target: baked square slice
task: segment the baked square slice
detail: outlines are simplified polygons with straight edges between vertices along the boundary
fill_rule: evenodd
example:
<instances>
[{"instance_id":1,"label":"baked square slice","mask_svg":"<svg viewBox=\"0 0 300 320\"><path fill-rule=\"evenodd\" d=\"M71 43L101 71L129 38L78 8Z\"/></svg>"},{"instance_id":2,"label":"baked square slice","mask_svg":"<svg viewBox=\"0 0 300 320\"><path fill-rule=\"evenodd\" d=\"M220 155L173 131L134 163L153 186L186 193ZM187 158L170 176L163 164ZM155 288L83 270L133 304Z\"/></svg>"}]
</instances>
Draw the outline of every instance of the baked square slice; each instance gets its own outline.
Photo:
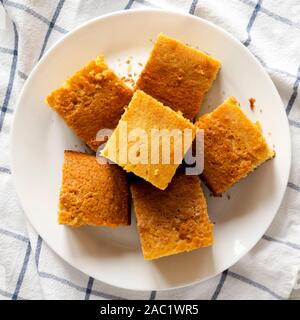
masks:
<instances>
[{"instance_id":1,"label":"baked square slice","mask_svg":"<svg viewBox=\"0 0 300 320\"><path fill-rule=\"evenodd\" d=\"M181 111L186 118L192 120L198 112L203 100L205 94L210 88L218 73L220 66L220 62L212 57L199 50L193 48L163 34L160 34L155 43L149 58L136 84L136 88L142 90L176 111Z\"/></svg>"},{"instance_id":2,"label":"baked square slice","mask_svg":"<svg viewBox=\"0 0 300 320\"><path fill-rule=\"evenodd\" d=\"M114 129L124 111L124 107L128 104L132 96L132 90L127 87L114 73L105 63L103 57L100 56L93 60L82 69L69 78L61 87L53 91L46 99L46 103L60 115L66 123L76 134L80 138L92 149L96 151L100 143L96 139L97 132L102 128Z\"/></svg>"},{"instance_id":3,"label":"baked square slice","mask_svg":"<svg viewBox=\"0 0 300 320\"><path fill-rule=\"evenodd\" d=\"M130 225L130 217L129 186L125 172L118 166L110 164L99 164L96 160L95 156L72 151L65 151L62 178L62 183L59 202L59 215L58 220L60 224L65 224L74 227L78 227L82 225L107 226L113 227Z\"/></svg>"},{"instance_id":4,"label":"baked square slice","mask_svg":"<svg viewBox=\"0 0 300 320\"><path fill-rule=\"evenodd\" d=\"M197 128L204 129L204 170L202 176L203 179L214 195L220 195L241 179L247 175L265 161L274 157L275 153L268 146L262 134L259 123L253 124L242 111L237 101L234 97L229 97L225 102L218 107L211 113L203 115L196 123Z\"/></svg>"},{"instance_id":5,"label":"baked square slice","mask_svg":"<svg viewBox=\"0 0 300 320\"><path fill-rule=\"evenodd\" d=\"M213 225L210 223L206 203L200 184L200 180L198 176L176 175L166 190L160 190L145 181L140 180L131 184L131 191L136 215L137 225L143 253L145 259L156 259L162 257L196 249L209 246L213 244Z\"/></svg>"},{"instance_id":6,"label":"baked square slice","mask_svg":"<svg viewBox=\"0 0 300 320\"><path fill-rule=\"evenodd\" d=\"M121 119L117 127L108 141L101 154L107 158L123 167L127 172L131 172L149 182L160 189L165 189L170 182L189 147L190 147L195 136L195 129L194 125L180 114L171 109L142 91L139 90L134 93L133 97ZM137 137L133 139L129 138L133 133L137 133ZM189 133L190 139L184 139L185 133ZM126 131L123 127L126 126Z\"/></svg>"}]
</instances>

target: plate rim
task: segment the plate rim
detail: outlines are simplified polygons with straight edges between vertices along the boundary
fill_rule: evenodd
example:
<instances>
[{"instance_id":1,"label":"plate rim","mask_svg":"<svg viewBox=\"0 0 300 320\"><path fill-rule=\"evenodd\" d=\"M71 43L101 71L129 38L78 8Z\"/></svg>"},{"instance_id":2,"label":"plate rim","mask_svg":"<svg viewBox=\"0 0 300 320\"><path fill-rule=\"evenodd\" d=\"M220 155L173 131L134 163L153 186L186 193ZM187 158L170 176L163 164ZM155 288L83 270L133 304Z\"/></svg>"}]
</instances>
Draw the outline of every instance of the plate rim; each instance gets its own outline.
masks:
<instances>
[{"instance_id":1,"label":"plate rim","mask_svg":"<svg viewBox=\"0 0 300 320\"><path fill-rule=\"evenodd\" d=\"M290 129L287 116L280 96L278 91L269 74L252 52L230 33L219 26L211 22L200 17L179 11L153 8L149 9L142 9L138 8L127 10L118 10L110 13L104 14L89 20L79 25L64 35L50 47L32 69L20 92L15 105L15 109L12 121L9 143L10 147L9 160L11 167L13 185L16 191L17 196L27 220L33 227L37 233L56 254L71 266L88 276L93 276L95 279L112 287L133 291L146 292L153 290L158 291L165 291L173 289L179 289L198 284L215 277L231 267L241 259L259 242L274 220L277 214L284 197L286 193L288 181L291 169L291 163L292 149ZM153 286L146 289L135 288L134 286L129 288L121 284L117 286L108 282L104 279L97 279L97 276L91 274L84 268L80 268L73 263L70 259L66 259L61 253L57 252L47 240L47 236L40 234L36 225L31 220L23 204L24 202L20 194L16 176L14 173L16 168L16 164L14 158L15 148L13 142L17 135L17 131L15 123L19 113L21 102L25 93L30 86L31 80L38 71L40 65L42 65L49 55L69 37L80 30L99 21L109 19L114 16L125 15L132 15L150 12L176 15L199 21L215 29L238 45L256 64L264 76L264 81L268 81L277 97L281 103L282 110L286 116L282 120L287 127L287 135L286 139L287 143L288 161L285 177L281 178L285 183L286 186L278 202L277 208L267 225L264 231L257 237L256 237L242 254L238 255L220 272L216 271L206 277L180 285L163 288L157 288Z\"/></svg>"}]
</instances>

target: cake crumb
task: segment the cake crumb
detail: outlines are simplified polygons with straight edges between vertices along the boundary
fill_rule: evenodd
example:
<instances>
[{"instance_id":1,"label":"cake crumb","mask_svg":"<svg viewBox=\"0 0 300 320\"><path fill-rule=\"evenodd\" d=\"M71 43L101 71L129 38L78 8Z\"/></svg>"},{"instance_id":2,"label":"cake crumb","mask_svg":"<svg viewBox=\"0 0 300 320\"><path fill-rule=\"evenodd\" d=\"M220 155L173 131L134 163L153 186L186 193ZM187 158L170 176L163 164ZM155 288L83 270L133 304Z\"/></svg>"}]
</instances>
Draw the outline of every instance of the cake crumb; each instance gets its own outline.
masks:
<instances>
[{"instance_id":1,"label":"cake crumb","mask_svg":"<svg viewBox=\"0 0 300 320\"><path fill-rule=\"evenodd\" d=\"M230 200L231 198L230 194L227 194L227 199Z\"/></svg>"},{"instance_id":2,"label":"cake crumb","mask_svg":"<svg viewBox=\"0 0 300 320\"><path fill-rule=\"evenodd\" d=\"M140 62L138 62L138 65L142 67L143 67L143 64Z\"/></svg>"},{"instance_id":3,"label":"cake crumb","mask_svg":"<svg viewBox=\"0 0 300 320\"><path fill-rule=\"evenodd\" d=\"M126 83L130 83L133 87L135 85L135 81L131 78L127 78L124 76L120 79Z\"/></svg>"},{"instance_id":4,"label":"cake crumb","mask_svg":"<svg viewBox=\"0 0 300 320\"><path fill-rule=\"evenodd\" d=\"M255 102L256 102L255 98L251 97L250 99L249 97L250 108L253 112L255 109Z\"/></svg>"}]
</instances>

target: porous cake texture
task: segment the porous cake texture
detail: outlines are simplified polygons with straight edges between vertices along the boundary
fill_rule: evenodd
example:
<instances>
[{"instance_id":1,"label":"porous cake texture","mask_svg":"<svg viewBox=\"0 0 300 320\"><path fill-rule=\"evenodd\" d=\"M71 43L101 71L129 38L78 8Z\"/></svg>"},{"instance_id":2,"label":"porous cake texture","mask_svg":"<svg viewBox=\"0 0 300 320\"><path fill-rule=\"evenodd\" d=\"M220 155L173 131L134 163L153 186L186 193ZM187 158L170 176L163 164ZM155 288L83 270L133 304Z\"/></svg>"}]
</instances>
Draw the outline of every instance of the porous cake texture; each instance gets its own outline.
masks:
<instances>
[{"instance_id":1,"label":"porous cake texture","mask_svg":"<svg viewBox=\"0 0 300 320\"><path fill-rule=\"evenodd\" d=\"M252 123L242 111L237 101L234 97L229 97L225 102L218 107L211 113L203 115L195 124L199 129L204 129L204 170L202 176L203 179L214 195L220 195L234 184L247 175L265 161L274 157L275 153L268 146L262 134L259 123Z\"/></svg>"},{"instance_id":2,"label":"porous cake texture","mask_svg":"<svg viewBox=\"0 0 300 320\"><path fill-rule=\"evenodd\" d=\"M186 45L179 41L160 33L155 43L150 56L136 84L136 88L142 90L176 111L181 111L186 118L192 120L198 112L203 100L204 96L211 86L217 75L221 65L219 61L212 57L201 51Z\"/></svg>"},{"instance_id":3,"label":"porous cake texture","mask_svg":"<svg viewBox=\"0 0 300 320\"><path fill-rule=\"evenodd\" d=\"M190 147L195 136L195 129L194 125L180 114L171 109L142 91L139 90L135 92L133 97L121 119L116 129L108 141L102 153L103 156L118 164L124 168L127 172L131 172L149 182L160 189L165 189L170 182L189 147ZM126 135L120 131L124 127L126 124L128 140L121 142L118 140ZM163 135L163 131L169 133L170 140L166 134L163 138L157 134L155 139L153 133L153 129ZM130 141L129 136L134 132L138 133L143 132L141 136ZM137 158L135 163L131 160L132 150L135 150ZM170 161L167 162L162 153L168 153ZM190 134L191 139L185 138L186 128ZM153 155L157 162L153 161ZM147 153L146 158L143 156ZM167 141L171 142L168 145Z\"/></svg>"},{"instance_id":4,"label":"porous cake texture","mask_svg":"<svg viewBox=\"0 0 300 320\"><path fill-rule=\"evenodd\" d=\"M171 183L166 190L160 190L154 187L150 184L140 179L131 184L131 191L136 215L137 225L143 253L145 259L156 259L162 257L213 245L213 226L210 222L207 210L206 200L201 189L199 176L177 175L173 179Z\"/></svg>"},{"instance_id":5,"label":"porous cake texture","mask_svg":"<svg viewBox=\"0 0 300 320\"><path fill-rule=\"evenodd\" d=\"M96 151L100 143L96 138L97 132L103 128L114 129L124 111L124 107L128 104L132 96L132 90L127 87L114 73L105 63L103 57L100 56L93 60L82 69L69 78L62 86L52 92L46 99L47 104L59 114L63 118L66 123L76 134L80 138L92 149Z\"/></svg>"},{"instance_id":6,"label":"porous cake texture","mask_svg":"<svg viewBox=\"0 0 300 320\"><path fill-rule=\"evenodd\" d=\"M59 201L59 215L58 220L60 224L65 224L74 227L78 227L82 225L107 226L113 227L130 225L130 202L129 187L126 174L121 168L116 165L108 164L99 164L96 160L95 156L72 151L65 151L62 178L62 183Z\"/></svg>"}]
</instances>

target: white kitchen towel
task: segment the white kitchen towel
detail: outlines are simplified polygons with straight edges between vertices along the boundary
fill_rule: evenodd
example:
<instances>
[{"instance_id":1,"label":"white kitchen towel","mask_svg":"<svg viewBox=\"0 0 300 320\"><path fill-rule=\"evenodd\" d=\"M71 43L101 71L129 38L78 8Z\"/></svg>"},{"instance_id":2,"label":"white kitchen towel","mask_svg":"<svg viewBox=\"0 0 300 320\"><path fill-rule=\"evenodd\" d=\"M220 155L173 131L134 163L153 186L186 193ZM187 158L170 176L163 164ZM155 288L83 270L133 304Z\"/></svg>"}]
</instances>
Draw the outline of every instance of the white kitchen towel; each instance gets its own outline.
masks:
<instances>
[{"instance_id":1,"label":"white kitchen towel","mask_svg":"<svg viewBox=\"0 0 300 320\"><path fill-rule=\"evenodd\" d=\"M60 0L55 1L33 0L0 0L0 206L0 299L131 299L135 298L150 299L287 299L297 283L300 263L300 100L298 92L300 80L300 2L296 0L279 1L273 0L143 0L88 0ZM273 224L254 248L240 261L222 274L203 283L180 289L158 292L138 292L120 289L97 281L74 269L55 254L32 228L26 220L13 186L9 160L10 136L12 121L18 95L32 69L39 59L53 44L76 26L90 19L113 11L133 8L160 8L180 11L198 16L214 23L229 31L254 53L269 73L280 94L289 118L293 147L292 169L284 200Z\"/></svg>"}]
</instances>

